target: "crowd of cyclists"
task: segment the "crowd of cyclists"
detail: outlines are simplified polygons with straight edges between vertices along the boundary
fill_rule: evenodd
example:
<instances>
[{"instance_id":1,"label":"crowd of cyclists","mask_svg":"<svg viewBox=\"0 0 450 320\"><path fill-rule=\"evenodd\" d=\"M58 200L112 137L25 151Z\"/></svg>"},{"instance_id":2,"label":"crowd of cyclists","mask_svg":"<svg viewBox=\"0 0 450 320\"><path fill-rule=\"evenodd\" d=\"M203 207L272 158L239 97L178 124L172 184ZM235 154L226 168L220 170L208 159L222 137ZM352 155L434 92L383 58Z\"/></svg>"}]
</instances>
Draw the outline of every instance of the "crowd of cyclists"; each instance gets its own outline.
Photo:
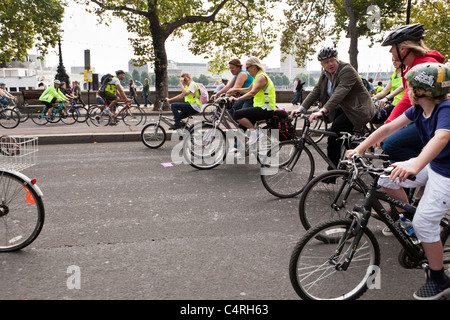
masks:
<instances>
[{"instance_id":1,"label":"crowd of cyclists","mask_svg":"<svg viewBox=\"0 0 450 320\"><path fill-rule=\"evenodd\" d=\"M300 112L305 113L319 99L323 108L309 115L310 122L322 116L331 124L329 130L335 132L361 132L367 123L374 122L378 128L360 145L355 149L347 151L346 156L350 158L356 154L360 154L370 147L379 145L390 158L394 168L389 179L384 179L380 184L387 193L399 199L408 201L404 188L417 188L424 185L424 190L414 215L411 219L418 238L422 244L429 263L425 284L414 293L414 298L422 300L437 299L450 292L450 278L445 274L443 266L443 248L440 239L440 221L450 209L450 114L450 101L448 97L450 86L450 69L444 63L444 56L435 50L430 50L424 43L424 29L422 24L410 24L398 28L389 33L381 45L389 47L395 71L386 87L373 96L369 93L357 71L349 64L338 59L338 52L332 47L322 49L317 57L321 64L323 71L316 85L298 109L291 113L291 117ZM245 63L245 69L237 58L228 62L233 77L225 87L211 98L226 93L234 103L232 113L235 120L250 132L248 143L255 143L259 134L254 128L255 121L270 118L276 108L275 89L258 58L251 57ZM169 100L170 102L183 97L192 108L189 112L175 113L179 106L171 107L177 120L199 111L199 102L193 97L199 95L198 89L185 79L179 78L183 93ZM339 161L340 145L335 136L328 136L327 155L337 165ZM405 178L413 174L418 178L412 183Z\"/></svg>"},{"instance_id":2,"label":"crowd of cyclists","mask_svg":"<svg viewBox=\"0 0 450 320\"><path fill-rule=\"evenodd\" d=\"M298 113L306 113L319 99L322 107L308 116L311 122L322 116L329 125L328 130L336 133L345 132L361 133L368 123L372 123L377 129L356 148L345 154L349 158L374 146L380 146L389 157L394 168L389 179L382 179L380 184L385 192L398 199L408 201L404 188L424 188L415 215L406 217L412 220L415 231L424 248L429 264L424 285L413 294L416 299L435 299L450 292L450 278L445 274L443 266L443 248L440 239L439 222L450 209L450 103L448 96L450 89L450 68L445 65L445 57L437 51L429 49L424 42L424 29L422 24L408 24L400 27L390 32L381 45L389 48L395 70L387 84L373 95L368 91L357 71L348 63L339 60L337 50L331 47L323 48L317 55L322 67L322 73L317 83L298 109L291 112L291 117ZM223 88L211 96L212 101L223 94L230 97L233 107L229 112L247 133L249 145L255 143L261 134L254 128L257 121L270 119L277 108L275 87L258 58L251 57L244 64L238 59L232 59L228 64L232 77ZM179 80L181 93L167 100L170 104L175 122L169 129L175 130L183 127L183 118L201 112L200 89L189 74L183 73ZM114 107L120 99L132 101L125 93L120 83L126 74L120 70L98 93L98 97L109 101L108 112L114 113ZM75 98L69 92L65 92L64 83L56 80L44 91L39 99L51 113L53 103ZM340 159L341 144L336 136L329 136L327 143L327 156L337 166ZM1 104L10 97L3 93L5 84L0 83ZM407 180L410 175L416 175L416 181Z\"/></svg>"}]
</instances>

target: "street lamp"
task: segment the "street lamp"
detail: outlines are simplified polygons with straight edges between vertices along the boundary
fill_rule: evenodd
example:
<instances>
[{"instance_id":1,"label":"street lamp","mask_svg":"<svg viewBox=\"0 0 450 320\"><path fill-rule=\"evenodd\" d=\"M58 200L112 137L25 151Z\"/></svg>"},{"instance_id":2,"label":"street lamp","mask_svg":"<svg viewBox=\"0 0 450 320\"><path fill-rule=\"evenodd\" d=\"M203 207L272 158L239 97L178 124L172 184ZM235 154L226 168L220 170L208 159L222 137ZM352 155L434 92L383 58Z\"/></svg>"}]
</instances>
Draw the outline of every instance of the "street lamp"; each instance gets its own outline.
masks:
<instances>
[{"instance_id":1,"label":"street lamp","mask_svg":"<svg viewBox=\"0 0 450 320\"><path fill-rule=\"evenodd\" d=\"M62 35L64 31L60 29L58 31L60 35L58 40L59 52L59 64L57 68L57 73L55 77L55 79L56 79L62 82L65 82L68 89L70 86L70 80L68 75L63 64L62 56L61 41L61 35Z\"/></svg>"}]
</instances>

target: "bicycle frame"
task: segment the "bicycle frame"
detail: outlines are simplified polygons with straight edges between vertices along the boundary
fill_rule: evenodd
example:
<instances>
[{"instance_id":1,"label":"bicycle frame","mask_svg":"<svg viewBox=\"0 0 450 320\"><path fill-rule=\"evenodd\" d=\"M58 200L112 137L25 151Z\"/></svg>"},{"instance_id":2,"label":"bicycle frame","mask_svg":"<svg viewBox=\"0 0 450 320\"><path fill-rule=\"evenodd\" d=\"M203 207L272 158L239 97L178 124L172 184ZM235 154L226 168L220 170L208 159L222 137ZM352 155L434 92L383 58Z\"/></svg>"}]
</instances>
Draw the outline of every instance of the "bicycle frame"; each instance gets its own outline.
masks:
<instances>
[{"instance_id":1,"label":"bicycle frame","mask_svg":"<svg viewBox=\"0 0 450 320\"><path fill-rule=\"evenodd\" d=\"M375 175L375 176L366 195L362 208L356 207L351 214L354 217L351 229L349 227L349 232L355 228L353 233L355 237L351 247L354 249L349 252L347 257L342 265L336 267L340 270L347 270L353 256L357 249L360 240L363 234L363 230L367 227L368 222L371 216L371 209L373 208L377 213L380 218L389 228L411 258L412 258L420 264L425 262L424 252L420 248L420 247L413 243L413 239L405 234L395 222L382 205L380 201L383 201L403 209L412 214L415 214L416 208L404 202L387 195L385 192L378 189L378 181L380 177L380 173ZM358 172L358 168L354 165L355 171ZM338 247L343 247L341 243ZM384 169L376 169L380 171Z\"/></svg>"}]
</instances>

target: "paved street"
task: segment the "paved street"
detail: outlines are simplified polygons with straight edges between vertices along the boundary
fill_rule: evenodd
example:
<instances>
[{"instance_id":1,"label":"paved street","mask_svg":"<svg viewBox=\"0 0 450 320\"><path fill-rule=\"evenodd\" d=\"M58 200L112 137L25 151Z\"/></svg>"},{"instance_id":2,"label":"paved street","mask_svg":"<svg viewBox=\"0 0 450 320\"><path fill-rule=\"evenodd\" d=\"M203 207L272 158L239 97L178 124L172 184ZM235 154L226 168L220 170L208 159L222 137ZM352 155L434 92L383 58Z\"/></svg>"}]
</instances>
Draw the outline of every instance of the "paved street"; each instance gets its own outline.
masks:
<instances>
[{"instance_id":1,"label":"paved street","mask_svg":"<svg viewBox=\"0 0 450 320\"><path fill-rule=\"evenodd\" d=\"M186 165L166 166L172 162L170 155L176 142L168 141L161 149L151 150L138 141L131 142L40 145L38 164L23 173L37 178L37 183L44 193L46 219L43 231L35 242L20 252L0 254L0 299L75 299L222 300L294 300L298 298L289 281L288 266L291 251L304 231L298 217L298 199L278 199L269 194L261 184L258 165L222 165L212 170L200 171ZM381 233L382 226L374 221L370 223L381 245L381 290L369 290L361 299L412 299L412 293L424 283L423 270L403 270L398 264L397 257L400 247L393 238L384 237ZM317 161L318 171L324 170L324 163ZM79 276L79 283L73 281L75 274Z\"/></svg>"}]
</instances>

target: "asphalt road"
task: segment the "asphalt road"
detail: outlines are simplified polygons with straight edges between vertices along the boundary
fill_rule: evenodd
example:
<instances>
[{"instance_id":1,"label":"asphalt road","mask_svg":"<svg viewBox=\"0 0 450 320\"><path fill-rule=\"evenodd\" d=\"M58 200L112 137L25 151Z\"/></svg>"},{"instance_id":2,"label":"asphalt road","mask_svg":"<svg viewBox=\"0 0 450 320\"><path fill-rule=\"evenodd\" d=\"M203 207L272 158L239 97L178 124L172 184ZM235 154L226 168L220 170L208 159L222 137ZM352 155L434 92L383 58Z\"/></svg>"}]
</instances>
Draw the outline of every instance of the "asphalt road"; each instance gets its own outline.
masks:
<instances>
[{"instance_id":1,"label":"asphalt road","mask_svg":"<svg viewBox=\"0 0 450 320\"><path fill-rule=\"evenodd\" d=\"M292 249L304 232L298 217L298 199L276 199L264 189L260 179L258 165L222 165L212 170L200 171L188 165L173 164L170 154L176 143L168 141L161 149L149 150L141 142L56 145L40 145L38 164L23 173L37 178L37 183L43 192L46 212L46 221L42 232L36 241L20 252L0 254L0 299L64 299L87 300L91 299L202 300L299 300L289 281L288 264ZM424 283L423 270L403 270L396 261L400 246L393 238L381 235L382 226L373 220L370 226L379 240L381 248L381 289L368 290L361 299L366 300L410 300L414 291ZM325 165L318 160L318 171L324 170Z\"/></svg>"}]
</instances>

